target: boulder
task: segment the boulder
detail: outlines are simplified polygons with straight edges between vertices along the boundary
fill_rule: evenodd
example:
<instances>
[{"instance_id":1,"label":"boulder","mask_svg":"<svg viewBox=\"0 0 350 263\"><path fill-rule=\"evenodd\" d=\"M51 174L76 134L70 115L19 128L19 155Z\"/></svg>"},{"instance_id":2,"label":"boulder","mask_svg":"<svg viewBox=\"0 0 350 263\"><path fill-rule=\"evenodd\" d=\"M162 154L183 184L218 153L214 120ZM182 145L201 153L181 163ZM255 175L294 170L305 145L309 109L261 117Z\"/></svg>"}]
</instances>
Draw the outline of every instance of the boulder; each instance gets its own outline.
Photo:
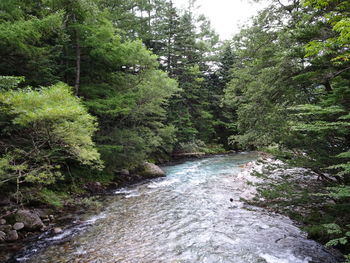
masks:
<instances>
[{"instance_id":1,"label":"boulder","mask_svg":"<svg viewBox=\"0 0 350 263\"><path fill-rule=\"evenodd\" d=\"M18 222L13 225L13 229L17 231L23 229L24 227L24 223L20 222Z\"/></svg>"},{"instance_id":2,"label":"boulder","mask_svg":"<svg viewBox=\"0 0 350 263\"><path fill-rule=\"evenodd\" d=\"M18 234L16 230L12 230L7 233L7 238L5 238L9 241L14 241L18 239Z\"/></svg>"},{"instance_id":3,"label":"boulder","mask_svg":"<svg viewBox=\"0 0 350 263\"><path fill-rule=\"evenodd\" d=\"M146 162L144 162L141 167L141 168L140 172L139 172L141 176L148 178L163 177L165 176L165 172L158 166L152 163Z\"/></svg>"},{"instance_id":4,"label":"boulder","mask_svg":"<svg viewBox=\"0 0 350 263\"><path fill-rule=\"evenodd\" d=\"M4 218L0 219L0 225L5 225L7 221L5 220L7 219L2 219Z\"/></svg>"},{"instance_id":5,"label":"boulder","mask_svg":"<svg viewBox=\"0 0 350 263\"><path fill-rule=\"evenodd\" d=\"M39 230L45 227L45 226L40 218L37 214L30 211L21 209L20 211L19 209L15 215L15 218L17 222L23 222L25 228L29 230Z\"/></svg>"}]
</instances>

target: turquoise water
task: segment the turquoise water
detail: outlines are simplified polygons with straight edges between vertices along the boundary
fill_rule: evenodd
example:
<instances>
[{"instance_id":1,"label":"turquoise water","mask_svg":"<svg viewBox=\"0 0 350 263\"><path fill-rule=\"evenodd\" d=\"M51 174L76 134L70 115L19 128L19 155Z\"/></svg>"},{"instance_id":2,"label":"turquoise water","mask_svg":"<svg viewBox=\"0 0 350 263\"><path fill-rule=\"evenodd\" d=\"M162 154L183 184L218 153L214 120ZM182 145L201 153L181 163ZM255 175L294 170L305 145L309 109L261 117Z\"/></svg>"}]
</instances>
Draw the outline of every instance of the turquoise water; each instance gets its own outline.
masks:
<instances>
[{"instance_id":1,"label":"turquoise water","mask_svg":"<svg viewBox=\"0 0 350 263\"><path fill-rule=\"evenodd\" d=\"M242 190L237 186L235 179L243 164L256 159L256 153L244 153L233 155L219 156L163 167L167 174L167 178L161 178L132 187L119 190L110 199L104 213L96 216L92 219L94 223L85 230L75 234L67 241L51 246L32 256L28 262L99 262L103 263L122 262L143 262L147 263L164 262L175 262L192 263L196 262L269 263L328 263L337 262L321 245L306 239L305 234L286 217L270 213L265 210L248 206L238 199ZM55 238L63 238L67 232Z\"/></svg>"}]
</instances>

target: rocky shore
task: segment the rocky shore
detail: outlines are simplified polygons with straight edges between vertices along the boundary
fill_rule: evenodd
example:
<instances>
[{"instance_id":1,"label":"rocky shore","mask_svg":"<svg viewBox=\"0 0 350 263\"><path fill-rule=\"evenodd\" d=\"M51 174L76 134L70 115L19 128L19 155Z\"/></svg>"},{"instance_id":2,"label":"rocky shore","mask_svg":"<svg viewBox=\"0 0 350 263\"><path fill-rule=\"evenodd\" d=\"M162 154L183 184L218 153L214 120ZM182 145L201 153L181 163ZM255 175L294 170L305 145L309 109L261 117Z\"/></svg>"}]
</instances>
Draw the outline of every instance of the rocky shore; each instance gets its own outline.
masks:
<instances>
[{"instance_id":1,"label":"rocky shore","mask_svg":"<svg viewBox=\"0 0 350 263\"><path fill-rule=\"evenodd\" d=\"M242 170L234 180L240 185L243 192L240 197L243 200L254 205L265 206L280 212L293 210L294 212L298 210L299 213L307 213L311 207L314 208L317 203L332 202L325 197L315 196L311 195L318 190L318 194L324 186L324 182L320 180L319 176L309 169L298 167L292 167L285 163L264 153L257 161L250 162L242 166ZM310 194L306 200L305 194Z\"/></svg>"},{"instance_id":2,"label":"rocky shore","mask_svg":"<svg viewBox=\"0 0 350 263\"><path fill-rule=\"evenodd\" d=\"M116 189L154 178L166 176L164 172L159 166L148 162L143 162L140 166L131 171L125 169L115 172L116 176L112 181L106 184L99 182L89 182L84 185L84 194L78 195L74 197L74 204L68 204L61 208L51 207L47 205L35 206L27 206L25 207L17 205L8 200L1 206L0 223L0 262L5 262L9 260L11 256L31 243L37 240L43 235L48 236L54 236L62 233L64 229L74 224L85 224L80 219L80 215L86 213L90 210L102 210L103 206L99 200L99 197L113 193Z\"/></svg>"},{"instance_id":3,"label":"rocky shore","mask_svg":"<svg viewBox=\"0 0 350 263\"><path fill-rule=\"evenodd\" d=\"M331 238L324 227L323 219L328 218L327 209L335 205L335 201L330 198L325 194L326 190L325 181L320 179L319 175L308 169L300 167L292 167L268 154L262 154L260 158L256 161L250 162L242 166L242 170L234 179L236 184L242 191L240 199L249 205L261 207L269 211L287 216L293 220L299 227L307 233L308 238L312 239L324 244L328 242ZM327 251L338 258L342 263L343 255L339 250L331 247L327 247ZM333 178L328 178L329 182ZM323 178L328 175L323 175Z\"/></svg>"}]
</instances>

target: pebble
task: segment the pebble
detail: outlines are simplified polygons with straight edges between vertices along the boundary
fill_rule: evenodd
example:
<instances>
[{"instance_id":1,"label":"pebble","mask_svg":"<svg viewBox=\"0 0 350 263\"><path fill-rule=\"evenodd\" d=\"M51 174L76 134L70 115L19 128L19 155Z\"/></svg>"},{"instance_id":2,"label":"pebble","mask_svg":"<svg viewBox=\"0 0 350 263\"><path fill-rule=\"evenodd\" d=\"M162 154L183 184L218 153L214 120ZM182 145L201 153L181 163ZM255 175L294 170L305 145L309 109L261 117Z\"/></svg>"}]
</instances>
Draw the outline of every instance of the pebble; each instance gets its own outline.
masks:
<instances>
[{"instance_id":1,"label":"pebble","mask_svg":"<svg viewBox=\"0 0 350 263\"><path fill-rule=\"evenodd\" d=\"M0 225L5 225L6 224L6 220L2 218L1 220L0 218Z\"/></svg>"},{"instance_id":2,"label":"pebble","mask_svg":"<svg viewBox=\"0 0 350 263\"><path fill-rule=\"evenodd\" d=\"M16 230L12 230L8 232L7 236L7 240L10 241L14 241L18 239L18 234Z\"/></svg>"},{"instance_id":3,"label":"pebble","mask_svg":"<svg viewBox=\"0 0 350 263\"><path fill-rule=\"evenodd\" d=\"M18 231L19 230L23 229L24 227L24 223L20 222L18 222L13 225L13 229Z\"/></svg>"},{"instance_id":4,"label":"pebble","mask_svg":"<svg viewBox=\"0 0 350 263\"><path fill-rule=\"evenodd\" d=\"M64 231L60 228L58 227L54 227L56 228L53 228L53 233L56 234L62 233Z\"/></svg>"}]
</instances>

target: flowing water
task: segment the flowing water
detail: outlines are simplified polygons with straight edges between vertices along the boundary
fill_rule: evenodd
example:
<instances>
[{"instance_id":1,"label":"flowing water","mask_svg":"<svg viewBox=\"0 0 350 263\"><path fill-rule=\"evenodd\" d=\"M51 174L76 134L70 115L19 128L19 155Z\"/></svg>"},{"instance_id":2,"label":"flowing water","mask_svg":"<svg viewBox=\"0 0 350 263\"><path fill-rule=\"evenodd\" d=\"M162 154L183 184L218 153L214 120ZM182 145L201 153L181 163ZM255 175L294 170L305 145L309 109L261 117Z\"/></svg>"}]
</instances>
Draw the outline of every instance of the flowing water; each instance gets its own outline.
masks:
<instances>
[{"instance_id":1,"label":"flowing water","mask_svg":"<svg viewBox=\"0 0 350 263\"><path fill-rule=\"evenodd\" d=\"M177 262L181 263L208 262L217 263L222 262L245 263L330 263L339 262L320 245L313 241L307 240L305 234L288 218L268 212L262 209L247 206L239 200L240 189L235 184L235 176L239 173L241 165L257 158L256 154L249 153L214 157L163 167L168 176L129 188L117 191L115 196L111 197L104 213L94 218L94 224L72 236L69 240L49 246L27 260L21 259L30 263L50 262L89 262L98 263L133 262L138 263ZM69 234L66 232L54 238L58 240Z\"/></svg>"}]
</instances>

